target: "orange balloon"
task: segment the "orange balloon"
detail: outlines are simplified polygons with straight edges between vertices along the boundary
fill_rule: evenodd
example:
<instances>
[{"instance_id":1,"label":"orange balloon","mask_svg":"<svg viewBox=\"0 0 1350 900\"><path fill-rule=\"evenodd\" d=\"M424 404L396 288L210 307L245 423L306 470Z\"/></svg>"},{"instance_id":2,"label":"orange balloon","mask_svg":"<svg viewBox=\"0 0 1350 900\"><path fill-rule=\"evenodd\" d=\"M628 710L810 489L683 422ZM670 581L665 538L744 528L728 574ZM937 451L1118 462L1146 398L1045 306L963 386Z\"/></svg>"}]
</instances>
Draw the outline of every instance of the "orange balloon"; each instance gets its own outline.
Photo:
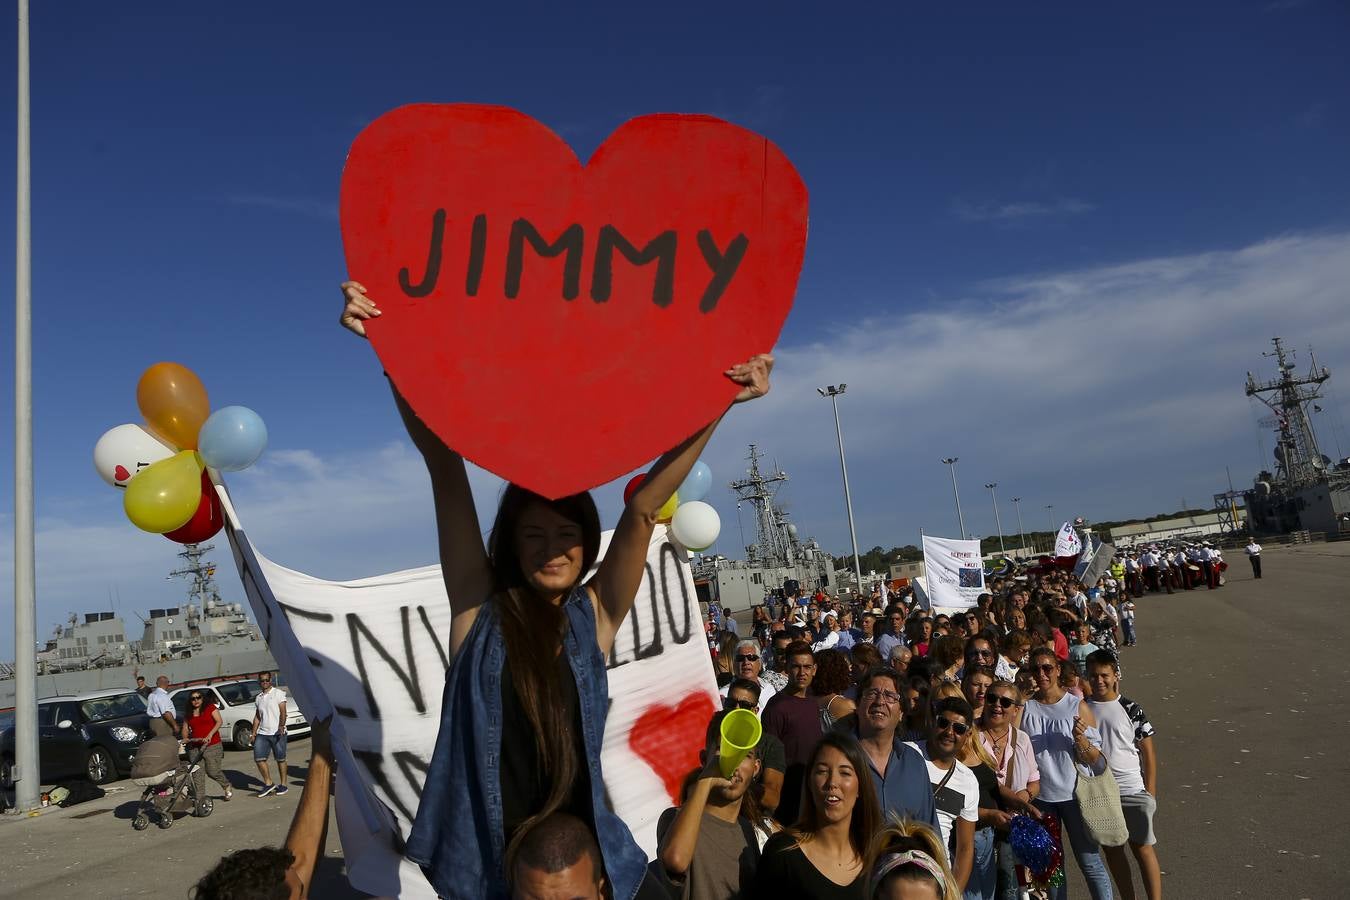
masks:
<instances>
[{"instance_id":1,"label":"orange balloon","mask_svg":"<svg viewBox=\"0 0 1350 900\"><path fill-rule=\"evenodd\" d=\"M176 363L161 362L153 365L144 372L137 386L137 403L148 427L162 440L182 450L196 450L200 428L209 416L210 410L206 389L199 378L189 369Z\"/></svg>"}]
</instances>

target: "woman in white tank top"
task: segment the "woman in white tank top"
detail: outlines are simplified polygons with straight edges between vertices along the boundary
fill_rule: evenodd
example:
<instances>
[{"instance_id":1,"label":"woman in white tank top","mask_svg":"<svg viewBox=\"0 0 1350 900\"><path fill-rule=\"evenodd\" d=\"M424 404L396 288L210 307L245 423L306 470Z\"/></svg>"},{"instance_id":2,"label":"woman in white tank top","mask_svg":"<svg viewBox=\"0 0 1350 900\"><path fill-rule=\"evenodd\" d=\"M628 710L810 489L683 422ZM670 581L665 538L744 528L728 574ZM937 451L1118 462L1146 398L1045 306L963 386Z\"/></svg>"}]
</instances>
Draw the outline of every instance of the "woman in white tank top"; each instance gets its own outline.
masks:
<instances>
[{"instance_id":1,"label":"woman in white tank top","mask_svg":"<svg viewBox=\"0 0 1350 900\"><path fill-rule=\"evenodd\" d=\"M1110 900L1113 896L1111 881L1098 846L1087 830L1074 795L1078 764L1098 773L1105 770L1106 762L1093 714L1080 698L1066 691L1060 683L1061 663L1052 650L1042 647L1032 651L1028 666L1036 681L1037 691L1034 698L1026 702L1020 727L1030 737L1040 775L1040 792L1035 804L1044 811L1055 814L1061 822L1062 832L1088 884L1093 900ZM1068 896L1066 883L1051 889L1054 900L1063 900Z\"/></svg>"}]
</instances>

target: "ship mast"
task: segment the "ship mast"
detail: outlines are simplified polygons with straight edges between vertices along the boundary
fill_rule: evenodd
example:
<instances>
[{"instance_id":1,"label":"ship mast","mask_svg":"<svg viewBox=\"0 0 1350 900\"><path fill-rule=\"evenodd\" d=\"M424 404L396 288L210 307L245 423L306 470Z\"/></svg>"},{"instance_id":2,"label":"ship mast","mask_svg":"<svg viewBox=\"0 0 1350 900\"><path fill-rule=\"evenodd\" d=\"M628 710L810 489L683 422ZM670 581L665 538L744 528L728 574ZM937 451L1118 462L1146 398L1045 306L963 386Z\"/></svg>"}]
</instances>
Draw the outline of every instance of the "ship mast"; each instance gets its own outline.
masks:
<instances>
[{"instance_id":1,"label":"ship mast","mask_svg":"<svg viewBox=\"0 0 1350 900\"><path fill-rule=\"evenodd\" d=\"M1307 376L1300 377L1294 373L1293 351L1286 351L1280 337L1273 337L1274 351L1263 353L1264 357L1277 359L1280 377L1258 383L1252 373L1247 373L1246 394L1257 398L1274 413L1277 427L1276 462L1277 479L1293 489L1325 478L1326 466L1309 419L1307 406L1321 397L1321 385L1329 379L1330 373L1326 367L1319 368L1310 350L1311 366Z\"/></svg>"},{"instance_id":2,"label":"ship mast","mask_svg":"<svg viewBox=\"0 0 1350 900\"><path fill-rule=\"evenodd\" d=\"M209 544L204 546L196 543L189 543L176 555L186 561L186 565L169 573L168 578L187 577L193 579L188 591L188 601L200 600L203 610L209 608L208 600L218 604L220 599L213 577L216 565L203 561L203 556L215 547Z\"/></svg>"},{"instance_id":3,"label":"ship mast","mask_svg":"<svg viewBox=\"0 0 1350 900\"><path fill-rule=\"evenodd\" d=\"M749 445L747 477L730 482L731 489L736 492L739 503L749 502L754 510L757 534L756 542L745 548L749 562L759 566L792 565L792 543L784 513L774 505L774 498L779 487L789 479L785 472L777 470L765 475L760 470L761 455L756 443Z\"/></svg>"}]
</instances>

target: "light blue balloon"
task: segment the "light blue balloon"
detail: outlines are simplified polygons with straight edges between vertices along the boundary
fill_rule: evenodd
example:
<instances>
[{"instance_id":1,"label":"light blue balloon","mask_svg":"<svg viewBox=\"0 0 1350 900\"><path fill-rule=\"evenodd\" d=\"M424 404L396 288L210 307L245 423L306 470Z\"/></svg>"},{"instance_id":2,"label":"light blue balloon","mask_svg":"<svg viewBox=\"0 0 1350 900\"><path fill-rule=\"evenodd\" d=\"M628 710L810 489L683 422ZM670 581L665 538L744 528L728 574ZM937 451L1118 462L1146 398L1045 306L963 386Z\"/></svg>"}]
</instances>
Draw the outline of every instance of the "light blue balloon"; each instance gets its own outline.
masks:
<instances>
[{"instance_id":1,"label":"light blue balloon","mask_svg":"<svg viewBox=\"0 0 1350 900\"><path fill-rule=\"evenodd\" d=\"M240 406L229 406L213 412L199 430L198 450L207 466L223 471L240 471L252 465L261 455L267 445L267 429L262 419L253 410Z\"/></svg>"},{"instance_id":2,"label":"light blue balloon","mask_svg":"<svg viewBox=\"0 0 1350 900\"><path fill-rule=\"evenodd\" d=\"M703 461L697 461L678 489L678 495L681 503L692 501L703 501L711 490L712 476L710 468Z\"/></svg>"}]
</instances>

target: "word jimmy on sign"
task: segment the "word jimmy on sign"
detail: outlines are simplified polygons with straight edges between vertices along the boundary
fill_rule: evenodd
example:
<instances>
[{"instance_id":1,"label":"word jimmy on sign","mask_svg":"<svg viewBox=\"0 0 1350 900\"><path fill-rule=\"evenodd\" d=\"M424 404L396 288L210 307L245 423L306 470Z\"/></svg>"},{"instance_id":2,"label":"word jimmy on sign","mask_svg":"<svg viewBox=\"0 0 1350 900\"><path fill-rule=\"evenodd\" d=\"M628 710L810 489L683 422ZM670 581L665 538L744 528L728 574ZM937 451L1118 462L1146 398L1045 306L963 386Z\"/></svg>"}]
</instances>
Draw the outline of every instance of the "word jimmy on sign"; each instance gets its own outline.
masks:
<instances>
[{"instance_id":1,"label":"word jimmy on sign","mask_svg":"<svg viewBox=\"0 0 1350 900\"><path fill-rule=\"evenodd\" d=\"M611 224L601 226L595 241L589 296L596 304L610 301L615 250L633 267L656 263L651 300L659 308L672 305L675 291L675 265L680 236L674 229L661 232L639 248ZM503 292L507 299L515 299L520 291L527 247L540 258L563 257L561 297L568 302L580 296L586 231L580 223L569 224L551 243L527 218L517 218L511 223L508 236ZM694 237L702 260L710 272L698 306L702 313L713 312L736 273L747 251L749 239L740 232L722 249L709 229L700 229ZM433 212L426 259L415 283L413 270L406 266L399 271L399 286L410 299L430 296L440 281L447 227L447 212L442 208ZM480 213L473 218L468 235L468 260L465 275L465 294L475 298L480 290L487 253L489 225L487 214Z\"/></svg>"}]
</instances>

